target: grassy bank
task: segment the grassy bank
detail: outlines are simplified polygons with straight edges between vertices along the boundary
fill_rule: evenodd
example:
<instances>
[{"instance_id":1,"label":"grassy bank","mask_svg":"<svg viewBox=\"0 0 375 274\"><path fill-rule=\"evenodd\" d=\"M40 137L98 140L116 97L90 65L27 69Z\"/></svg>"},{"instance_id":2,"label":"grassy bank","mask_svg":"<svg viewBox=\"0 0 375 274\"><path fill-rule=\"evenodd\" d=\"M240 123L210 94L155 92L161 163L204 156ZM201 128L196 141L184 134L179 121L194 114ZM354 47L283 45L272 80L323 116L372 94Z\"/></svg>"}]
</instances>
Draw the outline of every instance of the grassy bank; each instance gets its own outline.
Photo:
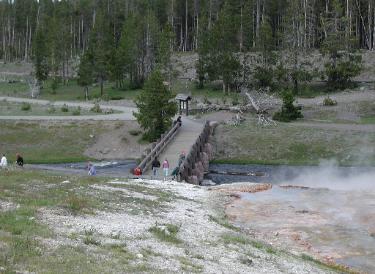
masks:
<instances>
[{"instance_id":1,"label":"grassy bank","mask_svg":"<svg viewBox=\"0 0 375 274\"><path fill-rule=\"evenodd\" d=\"M59 84L55 90L52 89L52 80L47 80L40 91L39 99L44 99L54 101L68 101L85 100L85 93L84 88L78 85L76 80L71 80L66 84ZM23 82L17 82L13 83L1 82L0 85L0 96L30 97L29 87L27 83ZM138 94L139 90L124 90L115 88L113 83L106 83L104 86L103 99L109 100L132 99ZM101 97L99 84L89 87L89 95L90 99L100 98Z\"/></svg>"},{"instance_id":2,"label":"grassy bank","mask_svg":"<svg viewBox=\"0 0 375 274\"><path fill-rule=\"evenodd\" d=\"M56 163L79 162L89 159L83 155L85 151L94 141L94 137L102 133L106 128L103 122L68 122L64 123L58 122L46 122L42 123L38 122L26 122L0 121L0 153L5 153L8 157L8 162L14 162L16 152L21 153L24 157L26 163Z\"/></svg>"},{"instance_id":3,"label":"grassy bank","mask_svg":"<svg viewBox=\"0 0 375 274\"><path fill-rule=\"evenodd\" d=\"M334 160L340 165L375 165L375 156L372 149L375 144L375 133L366 133L358 131L338 130L327 128L310 128L306 126L280 123L274 127L261 127L250 121L238 127L223 125L219 126L215 133L215 140L216 152L215 163L248 164L259 164L316 165L325 160Z\"/></svg>"},{"instance_id":4,"label":"grassy bank","mask_svg":"<svg viewBox=\"0 0 375 274\"><path fill-rule=\"evenodd\" d=\"M55 273L57 268L59 273L94 273L125 272L130 273L152 271L142 263L129 265L133 261L137 262L136 254L129 252L125 243L120 240L120 235L115 234L106 243L102 241L100 233L88 228L83 231L71 233L63 237L47 224L42 215L52 211L56 211L65 216L94 216L94 211L98 210L117 211L120 204L127 206L127 210L140 214L157 210L173 197L172 193L162 192L155 189L151 194L160 196L154 201L147 201L137 198L124 199L121 195L111 194L104 192L99 195L92 186L97 185L104 185L108 179L102 178L51 175L44 173L24 170L0 171L0 273L10 273L23 272L46 273ZM141 186L129 186L129 190L140 194L152 190Z\"/></svg>"}]
</instances>

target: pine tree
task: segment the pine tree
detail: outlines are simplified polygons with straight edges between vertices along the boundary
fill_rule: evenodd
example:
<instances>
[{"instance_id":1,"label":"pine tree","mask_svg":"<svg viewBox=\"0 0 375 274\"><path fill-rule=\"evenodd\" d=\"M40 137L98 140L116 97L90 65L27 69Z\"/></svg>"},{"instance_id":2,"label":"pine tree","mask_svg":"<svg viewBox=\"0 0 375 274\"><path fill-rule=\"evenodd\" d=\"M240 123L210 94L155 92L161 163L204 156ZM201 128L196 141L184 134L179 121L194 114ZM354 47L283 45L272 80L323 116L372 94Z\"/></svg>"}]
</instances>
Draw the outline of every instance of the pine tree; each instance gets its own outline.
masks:
<instances>
[{"instance_id":1,"label":"pine tree","mask_svg":"<svg viewBox=\"0 0 375 274\"><path fill-rule=\"evenodd\" d=\"M321 48L322 53L329 57L329 61L325 65L325 72L328 78L328 85L331 90L339 89L343 89L353 86L352 78L360 74L362 67L362 60L361 55L357 53L357 49L355 46L355 40L350 35L349 37L346 31L348 22L343 14L343 10L337 1L333 1L334 9L332 13L327 15L327 17L323 22L326 35Z\"/></svg>"},{"instance_id":2,"label":"pine tree","mask_svg":"<svg viewBox=\"0 0 375 274\"><path fill-rule=\"evenodd\" d=\"M110 67L109 63L112 43L111 42L111 34L108 23L102 9L96 13L95 25L91 33L89 45L89 51L91 51L92 56L92 60L94 71L95 76L100 85L100 95L103 96L104 82L107 78L109 74L107 69Z\"/></svg>"},{"instance_id":3,"label":"pine tree","mask_svg":"<svg viewBox=\"0 0 375 274\"><path fill-rule=\"evenodd\" d=\"M89 51L86 51L81 58L78 73L78 83L79 85L84 87L86 100L90 99L89 98L89 87L93 82L94 69L93 68L92 57Z\"/></svg>"},{"instance_id":4,"label":"pine tree","mask_svg":"<svg viewBox=\"0 0 375 274\"><path fill-rule=\"evenodd\" d=\"M171 91L167 89L163 82L161 71L155 70L150 76L145 85L143 90L140 95L136 98L135 102L138 109L138 112L134 114L138 122L145 131L144 138L150 141L153 141L160 137L171 125L172 119L177 112L177 106L175 102L171 101L174 97Z\"/></svg>"},{"instance_id":5,"label":"pine tree","mask_svg":"<svg viewBox=\"0 0 375 274\"><path fill-rule=\"evenodd\" d=\"M44 81L48 78L49 70L48 61L48 57L47 38L45 34L45 30L40 26L37 31L33 45L33 63L35 70L35 76L39 83L39 85L42 85L43 81Z\"/></svg>"}]
</instances>

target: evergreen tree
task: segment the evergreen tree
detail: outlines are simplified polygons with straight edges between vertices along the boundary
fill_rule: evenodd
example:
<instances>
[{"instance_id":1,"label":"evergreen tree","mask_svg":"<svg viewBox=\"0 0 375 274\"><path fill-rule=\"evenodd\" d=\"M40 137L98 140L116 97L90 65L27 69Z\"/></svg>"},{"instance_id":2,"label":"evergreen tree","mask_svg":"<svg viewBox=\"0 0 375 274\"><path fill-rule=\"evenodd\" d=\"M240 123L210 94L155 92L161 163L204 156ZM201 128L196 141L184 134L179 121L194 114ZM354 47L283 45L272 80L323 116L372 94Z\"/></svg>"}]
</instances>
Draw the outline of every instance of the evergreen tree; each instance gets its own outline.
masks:
<instances>
[{"instance_id":1,"label":"evergreen tree","mask_svg":"<svg viewBox=\"0 0 375 274\"><path fill-rule=\"evenodd\" d=\"M95 77L100 85L100 93L103 97L104 83L109 75L109 66L110 55L112 48L113 44L111 42L112 38L108 23L102 9L96 13L94 29L92 31L88 49L91 53Z\"/></svg>"},{"instance_id":2,"label":"evergreen tree","mask_svg":"<svg viewBox=\"0 0 375 274\"><path fill-rule=\"evenodd\" d=\"M78 83L79 85L84 87L86 100L90 99L89 98L89 87L93 82L94 69L93 68L92 57L89 51L86 51L82 58L81 57L78 73Z\"/></svg>"},{"instance_id":3,"label":"evergreen tree","mask_svg":"<svg viewBox=\"0 0 375 274\"><path fill-rule=\"evenodd\" d=\"M49 73L48 58L47 38L45 34L45 30L41 27L39 27L36 33L35 39L33 45L33 59L32 57L34 67L35 69L35 76L38 81L40 85L47 79Z\"/></svg>"},{"instance_id":4,"label":"evergreen tree","mask_svg":"<svg viewBox=\"0 0 375 274\"><path fill-rule=\"evenodd\" d=\"M325 65L325 72L328 78L328 87L333 90L340 89L344 89L353 85L352 78L360 74L362 67L362 59L360 54L358 54L355 45L355 41L346 32L346 24L348 23L346 19L343 15L343 11L336 1L333 2L336 3L334 11L325 18L323 26L327 35L322 44L321 50L323 54L329 57L329 61Z\"/></svg>"},{"instance_id":5,"label":"evergreen tree","mask_svg":"<svg viewBox=\"0 0 375 274\"><path fill-rule=\"evenodd\" d=\"M205 57L207 60L207 72L211 80L221 79L223 82L223 92L225 93L229 91L231 86L234 82L240 68L239 58L235 51L237 46L236 40L237 34L235 27L236 21L232 8L228 0L224 5L224 6L214 27L210 33L210 37L208 43L208 53Z\"/></svg>"},{"instance_id":6,"label":"evergreen tree","mask_svg":"<svg viewBox=\"0 0 375 274\"><path fill-rule=\"evenodd\" d=\"M292 91L286 90L282 93L283 103L281 110L281 111L277 112L273 115L273 119L278 121L285 122L289 122L295 120L299 118L303 118L303 116L301 112L301 108L297 106L294 106L294 103L295 99Z\"/></svg>"},{"instance_id":7,"label":"evergreen tree","mask_svg":"<svg viewBox=\"0 0 375 274\"><path fill-rule=\"evenodd\" d=\"M177 104L173 101L171 101L174 97L171 91L168 90L163 83L162 73L156 69L150 76L145 85L143 90L140 95L136 98L135 102L138 109L138 112L134 114L138 122L145 131L144 138L150 141L153 141L159 138L171 125L172 119L177 112Z\"/></svg>"}]
</instances>

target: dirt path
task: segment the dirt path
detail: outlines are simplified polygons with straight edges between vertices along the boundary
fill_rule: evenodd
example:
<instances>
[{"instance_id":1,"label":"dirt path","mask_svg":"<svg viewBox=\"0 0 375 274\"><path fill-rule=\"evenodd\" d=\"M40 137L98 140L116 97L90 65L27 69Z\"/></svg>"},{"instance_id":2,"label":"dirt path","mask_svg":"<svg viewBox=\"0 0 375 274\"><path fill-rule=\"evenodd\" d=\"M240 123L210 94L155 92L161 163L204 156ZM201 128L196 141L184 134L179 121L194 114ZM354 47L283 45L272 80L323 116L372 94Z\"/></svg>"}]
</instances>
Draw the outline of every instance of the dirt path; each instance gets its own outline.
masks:
<instances>
[{"instance_id":1,"label":"dirt path","mask_svg":"<svg viewBox=\"0 0 375 274\"><path fill-rule=\"evenodd\" d=\"M111 109L122 113L109 114L97 115L75 116L0 116L0 119L5 120L99 120L117 120L128 121L135 120L133 113L137 109L133 107L128 107L115 105L105 104L100 104L101 108L106 109ZM79 102L73 102L61 101L53 102L46 100L33 99L10 97L4 97L0 96L0 100L5 100L10 102L21 103L26 102L26 103L43 105L44 106L51 105L59 107L63 106L65 104L71 107L80 107L86 109L90 109L95 105L91 103Z\"/></svg>"}]
</instances>

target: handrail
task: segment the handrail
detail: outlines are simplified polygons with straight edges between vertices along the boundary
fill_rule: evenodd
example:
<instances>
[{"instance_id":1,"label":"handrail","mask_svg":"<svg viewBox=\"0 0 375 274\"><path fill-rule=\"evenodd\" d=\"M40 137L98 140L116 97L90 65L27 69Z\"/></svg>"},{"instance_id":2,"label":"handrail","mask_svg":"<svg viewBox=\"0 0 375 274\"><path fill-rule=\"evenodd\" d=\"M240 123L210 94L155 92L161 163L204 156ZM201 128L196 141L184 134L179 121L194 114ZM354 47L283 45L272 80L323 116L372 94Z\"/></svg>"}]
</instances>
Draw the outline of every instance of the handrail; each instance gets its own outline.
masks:
<instances>
[{"instance_id":1,"label":"handrail","mask_svg":"<svg viewBox=\"0 0 375 274\"><path fill-rule=\"evenodd\" d=\"M211 122L207 121L206 122L201 133L191 148L184 161L180 166L180 179L189 182L189 178L193 175L193 171L196 167L196 163L200 161L201 159L200 155L203 151L204 153L206 143L208 143L209 138L211 134L211 128L210 123Z\"/></svg>"},{"instance_id":2,"label":"handrail","mask_svg":"<svg viewBox=\"0 0 375 274\"><path fill-rule=\"evenodd\" d=\"M155 146L146 156L141 162L138 166L142 172L144 174L147 169L149 168L152 163L153 160L157 157L163 152L165 148L176 135L181 127L181 123L175 121L173 126L172 127L167 133L162 135L161 139L159 140Z\"/></svg>"}]
</instances>

